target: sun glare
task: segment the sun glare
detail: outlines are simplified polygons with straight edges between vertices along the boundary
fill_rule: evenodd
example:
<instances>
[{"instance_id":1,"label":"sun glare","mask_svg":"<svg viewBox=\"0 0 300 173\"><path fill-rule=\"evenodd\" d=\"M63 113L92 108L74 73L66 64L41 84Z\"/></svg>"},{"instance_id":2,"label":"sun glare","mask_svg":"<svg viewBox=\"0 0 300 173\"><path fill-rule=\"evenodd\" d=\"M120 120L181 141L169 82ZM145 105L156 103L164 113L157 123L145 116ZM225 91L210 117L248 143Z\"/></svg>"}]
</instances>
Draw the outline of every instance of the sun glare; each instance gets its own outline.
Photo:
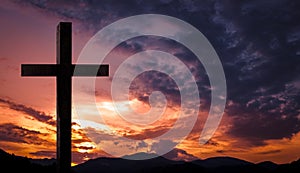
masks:
<instances>
[{"instance_id":1,"label":"sun glare","mask_svg":"<svg viewBox=\"0 0 300 173\"><path fill-rule=\"evenodd\" d=\"M96 146L91 142L81 142L83 143L75 144L75 148L76 147L78 152L83 153L89 153L93 151L94 148L95 150Z\"/></svg>"}]
</instances>

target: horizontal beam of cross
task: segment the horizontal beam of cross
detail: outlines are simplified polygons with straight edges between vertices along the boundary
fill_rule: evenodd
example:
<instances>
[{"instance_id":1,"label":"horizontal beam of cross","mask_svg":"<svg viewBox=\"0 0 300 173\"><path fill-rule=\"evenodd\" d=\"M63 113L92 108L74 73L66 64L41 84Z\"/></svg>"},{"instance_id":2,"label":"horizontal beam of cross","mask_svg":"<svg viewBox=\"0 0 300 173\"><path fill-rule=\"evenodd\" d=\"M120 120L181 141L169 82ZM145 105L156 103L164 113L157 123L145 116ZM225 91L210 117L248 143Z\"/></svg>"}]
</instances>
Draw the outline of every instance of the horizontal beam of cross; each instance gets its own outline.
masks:
<instances>
[{"instance_id":1,"label":"horizontal beam of cross","mask_svg":"<svg viewBox=\"0 0 300 173\"><path fill-rule=\"evenodd\" d=\"M57 76L59 73L59 68L66 68L71 67L69 75L74 76L90 77L93 76L109 76L109 65L105 64L98 65L94 64L84 64L67 66L56 64L22 64L21 67L21 76L36 76L34 77L43 76ZM75 73L75 69L76 67L76 71Z\"/></svg>"}]
</instances>

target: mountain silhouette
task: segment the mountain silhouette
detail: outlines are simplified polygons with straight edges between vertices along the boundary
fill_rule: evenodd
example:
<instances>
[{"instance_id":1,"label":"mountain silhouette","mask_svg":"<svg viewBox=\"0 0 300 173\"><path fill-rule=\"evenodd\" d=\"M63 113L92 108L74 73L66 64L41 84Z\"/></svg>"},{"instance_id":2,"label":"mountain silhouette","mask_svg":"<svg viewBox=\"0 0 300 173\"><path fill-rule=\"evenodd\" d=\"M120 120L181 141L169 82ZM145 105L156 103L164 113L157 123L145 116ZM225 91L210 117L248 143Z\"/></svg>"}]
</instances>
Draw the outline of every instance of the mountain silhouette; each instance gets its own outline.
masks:
<instances>
[{"instance_id":1,"label":"mountain silhouette","mask_svg":"<svg viewBox=\"0 0 300 173\"><path fill-rule=\"evenodd\" d=\"M38 173L42 172L45 173L53 173L56 171L55 162L56 161L52 161L52 163L51 163L47 161L51 161L47 159L42 159L46 162L45 163L47 162L50 164L43 164L45 165L34 163L33 159L28 158L26 157L16 156L13 154L9 154L6 152L0 149L0 158L1 172L4 172L4 170L11 173L23 172ZM40 159L39 159L40 161L42 160Z\"/></svg>"},{"instance_id":2,"label":"mountain silhouette","mask_svg":"<svg viewBox=\"0 0 300 173\"><path fill-rule=\"evenodd\" d=\"M253 163L245 161L240 159L229 157L214 157L203 160L199 160L193 161L193 163L201 166L206 168L223 167L228 166L226 167L239 166L253 165Z\"/></svg>"},{"instance_id":3,"label":"mountain silhouette","mask_svg":"<svg viewBox=\"0 0 300 173\"><path fill-rule=\"evenodd\" d=\"M154 167L163 167L167 165L180 164L184 163L182 162L178 162L166 159L167 158L161 157L156 157L152 159L143 160L135 160L137 159L140 158L149 157L149 158L153 156L151 153L150 156L145 156L148 154L146 153L138 153L133 155L127 156L122 157L124 158L102 158L92 159L82 164L78 165L73 168L76 172L81 173L88 173L103 172L107 173L126 172L145 172L145 171L153 168ZM134 159L134 160L129 160L129 158Z\"/></svg>"},{"instance_id":4,"label":"mountain silhouette","mask_svg":"<svg viewBox=\"0 0 300 173\"><path fill-rule=\"evenodd\" d=\"M263 162L256 164L236 158L230 157L215 157L202 160L199 159L191 162L170 160L160 156L156 157L152 159L144 160L136 160L138 158L147 158L147 153L139 153L127 156L121 158L102 158L92 159L82 164L73 167L73 170L78 173L95 173L99 172L112 173L120 173L118 172L127 173L148 173L152 172L161 173L183 173L181 172L190 173L242 173L240 172L247 173L259 172L270 173L283 173L287 172L291 173L295 173L300 171L300 160L293 162L289 164L285 164L279 165L269 161ZM134 160L128 160L128 158L133 158ZM153 156L153 154L150 154L149 158Z\"/></svg>"},{"instance_id":5,"label":"mountain silhouette","mask_svg":"<svg viewBox=\"0 0 300 173\"><path fill-rule=\"evenodd\" d=\"M251 173L255 172L274 173L299 173L300 169L300 158L299 160L284 164L278 164L268 161L255 164L237 158L227 157L215 157L202 160L186 161L178 161L170 160L160 156L146 160L128 160L128 158L136 158L140 156L145 157L146 153L139 153L127 156L123 158L98 158L89 160L81 164L72 167L72 173L97 173L101 172L106 173L148 173L152 172L159 173L228 173ZM52 173L56 172L56 165L54 159L33 159L12 154L10 154L0 149L0 161L1 169L11 173L20 172L41 173L39 172L48 173Z\"/></svg>"},{"instance_id":6,"label":"mountain silhouette","mask_svg":"<svg viewBox=\"0 0 300 173\"><path fill-rule=\"evenodd\" d=\"M278 168L279 165L276 164L270 161L263 161L265 162L261 162L257 164L259 166L263 168L271 170L276 170L274 169Z\"/></svg>"}]
</instances>

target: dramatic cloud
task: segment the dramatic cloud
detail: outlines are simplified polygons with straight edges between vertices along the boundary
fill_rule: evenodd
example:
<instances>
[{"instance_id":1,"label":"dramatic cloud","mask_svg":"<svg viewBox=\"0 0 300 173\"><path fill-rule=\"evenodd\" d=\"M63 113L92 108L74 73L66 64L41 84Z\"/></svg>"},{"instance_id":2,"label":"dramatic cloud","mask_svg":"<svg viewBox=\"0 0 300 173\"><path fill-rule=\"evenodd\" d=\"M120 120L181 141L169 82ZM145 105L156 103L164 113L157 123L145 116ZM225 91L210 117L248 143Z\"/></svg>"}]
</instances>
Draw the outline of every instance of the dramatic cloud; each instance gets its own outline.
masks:
<instances>
[{"instance_id":1,"label":"dramatic cloud","mask_svg":"<svg viewBox=\"0 0 300 173\"><path fill-rule=\"evenodd\" d=\"M37 131L31 130L11 124L7 123L8 124L0 124L0 141L14 142L30 144L41 145L47 145L51 144L50 142L44 139L47 134L43 134Z\"/></svg>"},{"instance_id":2,"label":"dramatic cloud","mask_svg":"<svg viewBox=\"0 0 300 173\"><path fill-rule=\"evenodd\" d=\"M43 158L46 158L44 157L49 158L56 158L56 151L42 150L36 152L32 152L29 154Z\"/></svg>"},{"instance_id":3,"label":"dramatic cloud","mask_svg":"<svg viewBox=\"0 0 300 173\"><path fill-rule=\"evenodd\" d=\"M227 106L227 113L235 119L233 126L229 133L235 136L247 139L257 145L262 145L265 139L278 139L286 137L290 138L294 134L300 131L299 112L299 95L300 91L298 85L300 68L298 68L300 62L297 53L297 47L300 43L298 37L293 37L293 41L289 41L290 35L300 28L295 22L300 16L293 1L274 1L270 2L251 1L239 4L229 3L218 3L217 14L217 23L224 27L223 37L225 41L221 49L221 57L223 57L225 72L227 74L228 92L229 100L233 103ZM233 40L236 45L229 45L227 40ZM227 43L230 48L226 48Z\"/></svg>"},{"instance_id":4,"label":"dramatic cloud","mask_svg":"<svg viewBox=\"0 0 300 173\"><path fill-rule=\"evenodd\" d=\"M127 137L133 139L142 140L140 139L145 139L149 138L149 139L157 137L165 133L169 130L170 130L172 124L167 124L159 126L155 126L152 128L147 128L143 129L140 131L136 131L132 130L127 134L124 135L124 137Z\"/></svg>"},{"instance_id":5,"label":"dramatic cloud","mask_svg":"<svg viewBox=\"0 0 300 173\"><path fill-rule=\"evenodd\" d=\"M28 107L24 105L15 103L11 101L2 99L0 97L0 102L4 103L8 105L10 109L22 112L41 122L46 123L50 125L55 126L56 124L55 119L54 121L53 116L49 115L48 115L43 112L38 111L30 107Z\"/></svg>"}]
</instances>

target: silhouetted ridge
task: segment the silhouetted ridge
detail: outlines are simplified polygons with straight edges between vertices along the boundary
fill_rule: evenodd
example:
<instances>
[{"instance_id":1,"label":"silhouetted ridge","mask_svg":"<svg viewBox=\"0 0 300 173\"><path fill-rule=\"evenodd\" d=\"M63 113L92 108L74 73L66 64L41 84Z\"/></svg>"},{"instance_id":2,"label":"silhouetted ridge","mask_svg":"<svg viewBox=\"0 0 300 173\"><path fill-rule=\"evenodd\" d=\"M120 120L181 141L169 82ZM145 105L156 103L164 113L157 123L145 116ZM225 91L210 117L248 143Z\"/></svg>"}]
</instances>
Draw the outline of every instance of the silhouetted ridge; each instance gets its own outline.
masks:
<instances>
[{"instance_id":1,"label":"silhouetted ridge","mask_svg":"<svg viewBox=\"0 0 300 173\"><path fill-rule=\"evenodd\" d=\"M155 155L156 157L151 159L143 160L137 160L137 158L146 158L153 157L154 155L146 153L136 153L136 154L124 156L127 159L119 158L102 158L92 159L82 164L75 166L73 169L79 173L88 173L103 172L107 173L128 172L145 172L145 171L153 168L154 167L164 167L167 165L180 164L184 162L178 162L169 160L160 156ZM128 158L132 158L136 160L131 160Z\"/></svg>"},{"instance_id":2,"label":"silhouetted ridge","mask_svg":"<svg viewBox=\"0 0 300 173\"><path fill-rule=\"evenodd\" d=\"M5 150L0 149L0 159L1 161L5 159L7 159L11 157L12 156L4 151Z\"/></svg>"},{"instance_id":3,"label":"silhouetted ridge","mask_svg":"<svg viewBox=\"0 0 300 173\"><path fill-rule=\"evenodd\" d=\"M251 165L254 163L249 162L239 159L231 157L211 157L213 158L208 158L204 160L197 160L192 162L203 167L209 168L212 167L231 166L240 166L247 165Z\"/></svg>"},{"instance_id":4,"label":"silhouetted ridge","mask_svg":"<svg viewBox=\"0 0 300 173\"><path fill-rule=\"evenodd\" d=\"M263 168L271 170L276 170L274 169L278 168L279 165L276 164L270 161L263 161L265 162L261 162L257 164L259 166Z\"/></svg>"},{"instance_id":5,"label":"silhouetted ridge","mask_svg":"<svg viewBox=\"0 0 300 173\"><path fill-rule=\"evenodd\" d=\"M250 173L256 172L271 173L300 173L300 159L286 164L277 164L267 161L256 164L239 159L230 157L215 157L202 160L198 160L190 162L169 160L163 157L159 156L152 159L144 160L131 160L119 158L102 158L92 159L73 167L72 168L73 173L97 173L101 172L106 173L180 173L186 172L187 173ZM17 156L8 153L0 149L0 155L1 169L13 173L17 172L44 173L56 173L55 159L33 159L25 157ZM134 157L147 155L147 153L138 153L130 156Z\"/></svg>"},{"instance_id":6,"label":"silhouetted ridge","mask_svg":"<svg viewBox=\"0 0 300 173\"><path fill-rule=\"evenodd\" d=\"M227 157L216 157L210 158L203 160L197 160L189 162L169 160L160 156L151 159L145 160L131 160L119 158L103 158L93 159L86 162L82 164L78 165L73 168L77 173L95 173L99 172L112 173L117 173L121 172L130 173L181 173L185 172L190 173L241 173L239 172L248 173L258 172L271 173L285 173L288 169L290 173L296 173L290 169L296 169L299 173L300 169L296 166L300 166L299 165L300 160L294 162L290 164L282 165L278 165L272 162L267 161L262 163L256 164L243 160L237 158ZM148 153L139 153L123 157L128 158L135 158L135 159L140 157L144 158L150 156L155 156Z\"/></svg>"},{"instance_id":7,"label":"silhouetted ridge","mask_svg":"<svg viewBox=\"0 0 300 173\"><path fill-rule=\"evenodd\" d=\"M56 170L54 161L53 164L45 166L39 164L33 163L31 161L35 159L31 159L26 157L18 156L13 155L15 154L10 154L0 149L0 154L1 170L7 170L7 172L15 173L20 172L40 173L42 172L45 173L54 173Z\"/></svg>"}]
</instances>

